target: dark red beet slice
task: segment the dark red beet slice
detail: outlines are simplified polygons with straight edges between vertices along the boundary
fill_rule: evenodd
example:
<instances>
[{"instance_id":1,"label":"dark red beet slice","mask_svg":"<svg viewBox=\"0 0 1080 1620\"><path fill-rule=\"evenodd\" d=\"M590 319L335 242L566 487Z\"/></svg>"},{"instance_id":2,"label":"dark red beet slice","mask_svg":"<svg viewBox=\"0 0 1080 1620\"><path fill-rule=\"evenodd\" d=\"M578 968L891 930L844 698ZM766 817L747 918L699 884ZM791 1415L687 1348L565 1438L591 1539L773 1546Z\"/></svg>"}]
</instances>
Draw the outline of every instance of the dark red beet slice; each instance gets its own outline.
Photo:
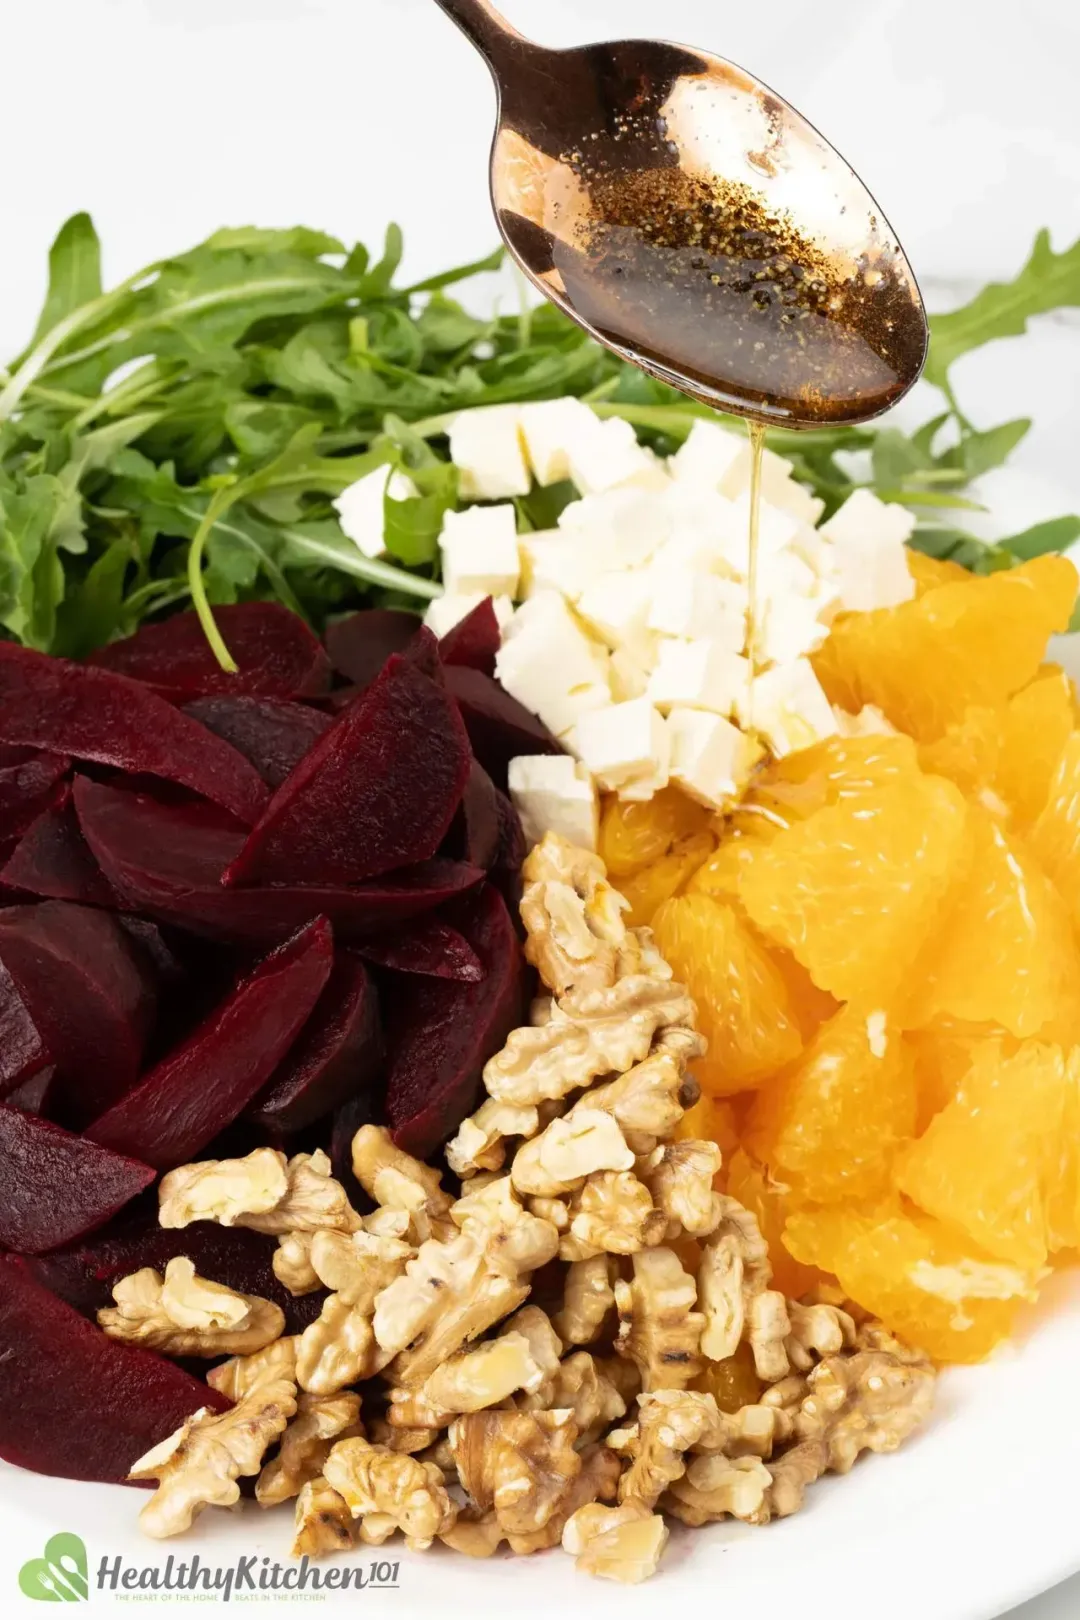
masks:
<instances>
[{"instance_id":1,"label":"dark red beet slice","mask_svg":"<svg viewBox=\"0 0 1080 1620\"><path fill-rule=\"evenodd\" d=\"M277 792L241 852L225 873L225 886L255 883L355 883L435 856L465 789L471 760L467 736L455 707L442 688L397 654L374 683L337 721Z\"/></svg>"},{"instance_id":2,"label":"dark red beet slice","mask_svg":"<svg viewBox=\"0 0 1080 1620\"><path fill-rule=\"evenodd\" d=\"M475 983L484 978L484 968L479 957L461 933L436 917L421 919L402 932L368 941L357 947L359 953L374 964L403 973Z\"/></svg>"},{"instance_id":3,"label":"dark red beet slice","mask_svg":"<svg viewBox=\"0 0 1080 1620\"><path fill-rule=\"evenodd\" d=\"M422 627L420 619L413 613L397 610L375 609L355 613L328 627L325 638L327 651L334 670L359 688L366 687L377 677L390 657L405 650Z\"/></svg>"},{"instance_id":4,"label":"dark red beet slice","mask_svg":"<svg viewBox=\"0 0 1080 1620\"><path fill-rule=\"evenodd\" d=\"M156 985L148 964L113 915L60 901L47 901L40 904L12 907L0 913L0 956L61 1075L63 1094L75 1123L85 1123L111 1105L136 1079L156 1009Z\"/></svg>"},{"instance_id":5,"label":"dark red beet slice","mask_svg":"<svg viewBox=\"0 0 1080 1620\"><path fill-rule=\"evenodd\" d=\"M306 705L264 697L222 695L201 698L185 706L184 712L231 745L250 762L271 790L277 789L317 740L333 723L332 717Z\"/></svg>"},{"instance_id":6,"label":"dark red beet slice","mask_svg":"<svg viewBox=\"0 0 1080 1620\"><path fill-rule=\"evenodd\" d=\"M103 876L81 832L70 791L65 788L61 798L44 810L25 832L0 874L0 882L28 894L98 906L116 906L116 896Z\"/></svg>"},{"instance_id":7,"label":"dark red beet slice","mask_svg":"<svg viewBox=\"0 0 1080 1620\"><path fill-rule=\"evenodd\" d=\"M0 1256L0 1360L4 1368L4 1394L0 1406L0 1457L15 1465L55 1477L121 1484L137 1458L175 1431L193 1412L206 1405L216 1411L228 1410L229 1401L176 1365L143 1349L113 1340L36 1280L28 1262L13 1255Z\"/></svg>"},{"instance_id":8,"label":"dark red beet slice","mask_svg":"<svg viewBox=\"0 0 1080 1620\"><path fill-rule=\"evenodd\" d=\"M54 753L37 753L24 762L0 768L0 842L19 837L52 800L70 768L70 758Z\"/></svg>"},{"instance_id":9,"label":"dark red beet slice","mask_svg":"<svg viewBox=\"0 0 1080 1620\"><path fill-rule=\"evenodd\" d=\"M199 1275L245 1293L273 1300L286 1313L286 1333L301 1332L319 1314L325 1290L294 1298L275 1277L272 1264L277 1239L239 1227L227 1228L203 1221L182 1229L162 1230L157 1224L155 1209L127 1213L87 1241L33 1259L33 1272L40 1281L77 1310L90 1316L111 1303L111 1289L117 1280L147 1266L163 1272L169 1260L181 1254L192 1259Z\"/></svg>"},{"instance_id":10,"label":"dark red beet slice","mask_svg":"<svg viewBox=\"0 0 1080 1620\"><path fill-rule=\"evenodd\" d=\"M142 684L110 671L71 663L4 642L0 644L0 742L39 747L131 773L162 777L219 804L247 825L257 820L266 802L267 790L255 770L239 753Z\"/></svg>"},{"instance_id":11,"label":"dark red beet slice","mask_svg":"<svg viewBox=\"0 0 1080 1620\"><path fill-rule=\"evenodd\" d=\"M440 640L439 649L443 665L468 666L494 679L496 658L501 646L501 635L492 600L489 596L475 608Z\"/></svg>"},{"instance_id":12,"label":"dark red beet slice","mask_svg":"<svg viewBox=\"0 0 1080 1620\"><path fill-rule=\"evenodd\" d=\"M275 1071L306 1022L323 991L333 964L333 933L326 919L318 919L264 960L181 1045L159 1062L135 1088L93 1123L87 1134L94 1140L164 1170L188 1160L242 1112Z\"/></svg>"},{"instance_id":13,"label":"dark red beet slice","mask_svg":"<svg viewBox=\"0 0 1080 1620\"><path fill-rule=\"evenodd\" d=\"M248 1115L252 1121L287 1132L303 1129L331 1112L354 1093L371 1085L381 1063L382 1043L377 994L363 963L349 953L339 952L328 983L304 1031L266 1088L256 1099Z\"/></svg>"},{"instance_id":14,"label":"dark red beet slice","mask_svg":"<svg viewBox=\"0 0 1080 1620\"><path fill-rule=\"evenodd\" d=\"M489 870L497 858L500 842L500 821L499 794L487 773L475 759L472 764L465 792L444 846L444 853Z\"/></svg>"},{"instance_id":15,"label":"dark red beet slice","mask_svg":"<svg viewBox=\"0 0 1080 1620\"><path fill-rule=\"evenodd\" d=\"M0 1097L8 1095L46 1067L49 1062L49 1055L39 1032L8 970L0 962Z\"/></svg>"},{"instance_id":16,"label":"dark red beet slice","mask_svg":"<svg viewBox=\"0 0 1080 1620\"><path fill-rule=\"evenodd\" d=\"M280 942L316 916L328 916L341 943L359 941L405 923L476 887L484 875L478 868L438 859L395 873L392 880L354 887L293 886L229 890L221 888L221 872L238 853L244 839L209 805L165 805L152 798L81 779L76 783L75 800L83 833L109 882L130 908L207 938L266 947Z\"/></svg>"},{"instance_id":17,"label":"dark red beet slice","mask_svg":"<svg viewBox=\"0 0 1080 1620\"><path fill-rule=\"evenodd\" d=\"M321 644L298 615L277 603L248 603L215 609L215 620L240 671L233 675L220 668L195 612L184 612L158 624L146 625L134 635L91 654L88 663L130 676L177 701L213 693L248 694L286 698L320 696L329 689L330 664Z\"/></svg>"},{"instance_id":18,"label":"dark red beet slice","mask_svg":"<svg viewBox=\"0 0 1080 1620\"><path fill-rule=\"evenodd\" d=\"M445 667L444 678L447 689L457 701L476 757L498 786L505 787L509 760L520 755L562 753L561 745L539 720L499 686L497 682L479 670L459 665Z\"/></svg>"},{"instance_id":19,"label":"dark red beet slice","mask_svg":"<svg viewBox=\"0 0 1080 1620\"><path fill-rule=\"evenodd\" d=\"M433 980L410 982L407 995L395 998L386 1017L389 1058L386 1113L396 1145L421 1158L428 1158L448 1139L475 1104L483 1065L501 1046L521 1015L524 978L521 950L507 908L497 890L487 885L457 907L455 919L484 964L485 979L472 985Z\"/></svg>"},{"instance_id":20,"label":"dark red beet slice","mask_svg":"<svg viewBox=\"0 0 1080 1620\"><path fill-rule=\"evenodd\" d=\"M497 798L499 837L494 866L496 872L520 879L521 869L528 853L528 847L518 814L509 798L499 791Z\"/></svg>"},{"instance_id":21,"label":"dark red beet slice","mask_svg":"<svg viewBox=\"0 0 1080 1620\"><path fill-rule=\"evenodd\" d=\"M156 1178L153 1169L13 1107L0 1105L0 1246L26 1254L41 1253L81 1238L103 1225Z\"/></svg>"},{"instance_id":22,"label":"dark red beet slice","mask_svg":"<svg viewBox=\"0 0 1080 1620\"><path fill-rule=\"evenodd\" d=\"M56 1075L55 1067L50 1065L42 1069L16 1087L7 1097L7 1103L25 1113L48 1116Z\"/></svg>"}]
</instances>

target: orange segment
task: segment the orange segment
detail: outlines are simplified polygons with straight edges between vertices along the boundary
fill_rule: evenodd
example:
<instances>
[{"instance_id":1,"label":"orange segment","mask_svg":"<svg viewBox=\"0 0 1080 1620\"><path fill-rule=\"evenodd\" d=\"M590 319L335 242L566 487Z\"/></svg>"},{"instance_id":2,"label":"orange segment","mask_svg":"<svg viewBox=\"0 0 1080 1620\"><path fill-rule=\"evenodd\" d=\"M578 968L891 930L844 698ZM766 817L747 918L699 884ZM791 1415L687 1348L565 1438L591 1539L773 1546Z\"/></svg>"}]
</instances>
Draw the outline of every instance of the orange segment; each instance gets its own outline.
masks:
<instances>
[{"instance_id":1,"label":"orange segment","mask_svg":"<svg viewBox=\"0 0 1080 1620\"><path fill-rule=\"evenodd\" d=\"M604 803L600 826L599 853L613 881L632 875L668 854L676 843L705 831L709 822L709 812L689 799L675 788L667 788L647 802L622 802L612 794Z\"/></svg>"},{"instance_id":2,"label":"orange segment","mask_svg":"<svg viewBox=\"0 0 1080 1620\"><path fill-rule=\"evenodd\" d=\"M1068 739L1053 777L1047 801L1032 830L1031 845L1043 869L1054 883L1069 909L1074 927L1080 928L1080 732L1074 732Z\"/></svg>"},{"instance_id":3,"label":"orange segment","mask_svg":"<svg viewBox=\"0 0 1080 1620\"><path fill-rule=\"evenodd\" d=\"M994 1024L975 1025L943 1018L934 1020L920 1029L906 1032L904 1040L914 1062L918 1103L916 1133L921 1134L934 1116L954 1099L974 1060L975 1055L985 1044L994 1043L1008 1055L1015 1051L1018 1042L1002 1028Z\"/></svg>"},{"instance_id":4,"label":"orange segment","mask_svg":"<svg viewBox=\"0 0 1080 1620\"><path fill-rule=\"evenodd\" d=\"M713 851L715 842L709 832L701 832L675 844L672 850L632 876L619 880L620 891L631 907L625 920L633 926L648 926L660 906L679 892Z\"/></svg>"},{"instance_id":5,"label":"orange segment","mask_svg":"<svg viewBox=\"0 0 1080 1620\"><path fill-rule=\"evenodd\" d=\"M740 1151L734 1155L729 1167L727 1191L754 1215L768 1245L775 1287L793 1298L799 1298L822 1282L822 1272L814 1265L801 1263L792 1256L784 1240L785 1224L796 1206L790 1189L774 1182L762 1166L754 1161L746 1152Z\"/></svg>"},{"instance_id":6,"label":"orange segment","mask_svg":"<svg viewBox=\"0 0 1080 1620\"><path fill-rule=\"evenodd\" d=\"M979 1051L955 1098L932 1120L924 1135L901 1153L896 1170L896 1185L925 1212L965 1232L985 1252L1032 1275L1046 1264L1048 1250L1047 1199L1057 1180L1066 1088L1064 1058L1060 1048L1030 1041L1009 1058L991 1045Z\"/></svg>"},{"instance_id":7,"label":"orange segment","mask_svg":"<svg viewBox=\"0 0 1080 1620\"><path fill-rule=\"evenodd\" d=\"M910 1021L914 1026L941 1016L972 1022L997 1022L1019 1037L1033 1036L1051 1025L1061 1030L1080 1028L1080 963L1065 907L1032 856L979 806L972 805L968 815L967 872L957 888L934 949L921 963L922 981Z\"/></svg>"},{"instance_id":8,"label":"orange segment","mask_svg":"<svg viewBox=\"0 0 1080 1620\"><path fill-rule=\"evenodd\" d=\"M693 1067L703 1090L715 1095L726 1095L749 1089L792 1060L801 1048L801 1035L783 978L745 922L729 907L703 895L689 895L666 902L656 914L653 925L657 946L696 1001L700 1027L709 1044L708 1056Z\"/></svg>"},{"instance_id":9,"label":"orange segment","mask_svg":"<svg viewBox=\"0 0 1080 1620\"><path fill-rule=\"evenodd\" d=\"M917 598L944 584L968 582L974 577L960 565L945 559L936 559L914 549L909 549L907 559L909 571L915 582Z\"/></svg>"},{"instance_id":10,"label":"orange segment","mask_svg":"<svg viewBox=\"0 0 1080 1620\"><path fill-rule=\"evenodd\" d=\"M1077 593L1077 573L1071 562L1061 556L1045 556L1012 570L960 583L942 585L911 602L870 613L841 615L813 662L830 700L853 712L868 703L880 707L893 724L923 740L933 740L973 705L996 706L1028 683L1040 668L1049 635L1066 627Z\"/></svg>"},{"instance_id":11,"label":"orange segment","mask_svg":"<svg viewBox=\"0 0 1080 1620\"><path fill-rule=\"evenodd\" d=\"M1048 1245L1052 1253L1080 1247L1080 1050L1074 1049L1065 1057L1065 1087L1062 1124L1052 1182L1046 1207Z\"/></svg>"},{"instance_id":12,"label":"orange segment","mask_svg":"<svg viewBox=\"0 0 1080 1620\"><path fill-rule=\"evenodd\" d=\"M826 805L867 796L918 771L918 759L914 743L904 735L851 738L831 738L775 761L757 777L741 808L744 814L756 806L777 825L790 825L792 820L804 818Z\"/></svg>"},{"instance_id":13,"label":"orange segment","mask_svg":"<svg viewBox=\"0 0 1080 1620\"><path fill-rule=\"evenodd\" d=\"M1001 744L996 783L997 790L1011 807L1019 823L1028 824L1034 821L1046 803L1058 764L1075 725L1073 687L1064 671L1051 669L1044 673L1010 700L1002 718Z\"/></svg>"},{"instance_id":14,"label":"orange segment","mask_svg":"<svg viewBox=\"0 0 1080 1620\"><path fill-rule=\"evenodd\" d=\"M820 988L869 1010L894 1006L931 931L961 850L966 813L962 798L953 784L913 773L865 795L826 806L760 847L739 880L745 911L766 936L793 953Z\"/></svg>"},{"instance_id":15,"label":"orange segment","mask_svg":"<svg viewBox=\"0 0 1080 1620\"><path fill-rule=\"evenodd\" d=\"M822 1027L813 1043L791 1067L759 1091L747 1121L744 1140L749 1150L802 1199L823 1203L874 1198L888 1190L890 1166L899 1145L915 1133L916 1089L913 1061L897 1031L887 1029L884 1014L860 1014L847 1007Z\"/></svg>"},{"instance_id":16,"label":"orange segment","mask_svg":"<svg viewBox=\"0 0 1080 1620\"><path fill-rule=\"evenodd\" d=\"M798 1260L834 1273L847 1294L897 1334L941 1361L970 1362L982 1360L1010 1333L1021 1302L1032 1295L1024 1274L979 1252L972 1243L935 1222L894 1205L873 1209L851 1207L799 1211L788 1217L784 1241Z\"/></svg>"}]
</instances>

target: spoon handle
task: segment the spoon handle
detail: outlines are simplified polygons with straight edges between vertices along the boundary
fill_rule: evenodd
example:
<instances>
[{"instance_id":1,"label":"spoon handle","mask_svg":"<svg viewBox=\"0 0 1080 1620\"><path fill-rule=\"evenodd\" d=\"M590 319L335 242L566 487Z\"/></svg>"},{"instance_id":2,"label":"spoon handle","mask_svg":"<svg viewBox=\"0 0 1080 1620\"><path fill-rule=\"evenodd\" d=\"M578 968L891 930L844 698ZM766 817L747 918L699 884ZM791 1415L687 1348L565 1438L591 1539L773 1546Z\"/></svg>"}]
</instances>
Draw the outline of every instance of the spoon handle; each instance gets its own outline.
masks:
<instances>
[{"instance_id":1,"label":"spoon handle","mask_svg":"<svg viewBox=\"0 0 1080 1620\"><path fill-rule=\"evenodd\" d=\"M512 42L523 43L523 36L486 0L436 0L436 4L451 17L494 69L505 51L506 46Z\"/></svg>"}]
</instances>

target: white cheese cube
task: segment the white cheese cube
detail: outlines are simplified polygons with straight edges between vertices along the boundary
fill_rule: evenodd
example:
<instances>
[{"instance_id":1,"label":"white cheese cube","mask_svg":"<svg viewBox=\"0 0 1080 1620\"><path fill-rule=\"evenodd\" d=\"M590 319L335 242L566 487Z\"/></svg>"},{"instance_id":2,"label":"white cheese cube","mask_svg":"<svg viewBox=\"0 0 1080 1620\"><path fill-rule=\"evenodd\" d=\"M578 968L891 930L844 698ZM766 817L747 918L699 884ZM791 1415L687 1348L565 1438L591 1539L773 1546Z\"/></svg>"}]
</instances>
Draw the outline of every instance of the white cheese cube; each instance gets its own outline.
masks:
<instances>
[{"instance_id":1,"label":"white cheese cube","mask_svg":"<svg viewBox=\"0 0 1080 1620\"><path fill-rule=\"evenodd\" d=\"M748 455L749 447L747 436L737 430L729 431L708 420L700 419L694 422L687 440L672 459L670 465L671 474L677 482L717 492L725 478L740 461Z\"/></svg>"},{"instance_id":2,"label":"white cheese cube","mask_svg":"<svg viewBox=\"0 0 1080 1620\"><path fill-rule=\"evenodd\" d=\"M472 507L462 512L447 512L440 540L445 588L453 594L517 595L520 565L515 509L512 504L485 507Z\"/></svg>"},{"instance_id":3,"label":"white cheese cube","mask_svg":"<svg viewBox=\"0 0 1080 1620\"><path fill-rule=\"evenodd\" d=\"M529 494L532 485L521 437L521 409L515 405L499 405L463 411L455 417L449 428L450 458L460 471L460 492L464 498L475 500L498 500Z\"/></svg>"},{"instance_id":4,"label":"white cheese cube","mask_svg":"<svg viewBox=\"0 0 1080 1620\"><path fill-rule=\"evenodd\" d=\"M814 496L809 488L798 481L793 474L782 482L778 481L769 491L769 499L775 507L787 511L812 529L819 521L825 509L825 502Z\"/></svg>"},{"instance_id":5,"label":"white cheese cube","mask_svg":"<svg viewBox=\"0 0 1080 1620\"><path fill-rule=\"evenodd\" d=\"M755 648L760 664L789 663L819 648L828 635L828 626L820 617L822 603L820 599L788 593L769 595L765 600L755 628Z\"/></svg>"},{"instance_id":6,"label":"white cheese cube","mask_svg":"<svg viewBox=\"0 0 1080 1620\"><path fill-rule=\"evenodd\" d=\"M602 788L614 790L646 777L666 780L669 765L670 751L666 725L658 711L646 698L612 705L601 711L583 716L569 741L573 751L592 774Z\"/></svg>"},{"instance_id":7,"label":"white cheese cube","mask_svg":"<svg viewBox=\"0 0 1080 1620\"><path fill-rule=\"evenodd\" d=\"M746 658L732 651L725 643L708 640L687 641L667 639L660 643L657 665L649 680L648 693L650 700L664 712L678 706L704 710L728 717L744 706L749 692L750 666Z\"/></svg>"},{"instance_id":8,"label":"white cheese cube","mask_svg":"<svg viewBox=\"0 0 1080 1620\"><path fill-rule=\"evenodd\" d=\"M593 554L603 556L605 569L640 568L671 535L671 516L664 496L652 491L632 489L617 489L604 494L588 496L566 507L559 518L559 532L574 537Z\"/></svg>"},{"instance_id":9,"label":"white cheese cube","mask_svg":"<svg viewBox=\"0 0 1080 1620\"><path fill-rule=\"evenodd\" d=\"M587 405L575 398L565 398L528 404L520 408L520 429L526 455L537 483L546 486L569 479L571 475L571 451L574 444L595 430L597 418Z\"/></svg>"},{"instance_id":10,"label":"white cheese cube","mask_svg":"<svg viewBox=\"0 0 1080 1620\"><path fill-rule=\"evenodd\" d=\"M563 837L576 846L595 851L598 842L599 808L596 788L587 770L570 756L537 755L513 758L509 763L508 776L510 796L521 820L526 840L530 846L539 843L549 831Z\"/></svg>"},{"instance_id":11,"label":"white cheese cube","mask_svg":"<svg viewBox=\"0 0 1080 1620\"><path fill-rule=\"evenodd\" d=\"M915 517L899 504L883 503L869 490L861 489L855 491L819 532L832 544L841 605L847 611L868 611L897 605L914 597L916 587L908 566L905 546L914 530Z\"/></svg>"},{"instance_id":12,"label":"white cheese cube","mask_svg":"<svg viewBox=\"0 0 1080 1620\"><path fill-rule=\"evenodd\" d=\"M519 537L519 553L521 565L521 593L527 597L554 590L574 603L593 579L603 572L606 566L606 557L602 550L583 544L580 537L557 530L527 534Z\"/></svg>"},{"instance_id":13,"label":"white cheese cube","mask_svg":"<svg viewBox=\"0 0 1080 1620\"><path fill-rule=\"evenodd\" d=\"M755 679L751 695L751 708L754 727L778 757L804 749L823 739L837 734L839 728L830 704L809 661L800 657L791 663L779 664Z\"/></svg>"},{"instance_id":14,"label":"white cheese cube","mask_svg":"<svg viewBox=\"0 0 1080 1620\"><path fill-rule=\"evenodd\" d=\"M418 493L415 484L404 474L384 464L345 489L332 503L338 512L342 530L357 546L364 555L374 560L385 553L385 498L401 501L415 497Z\"/></svg>"},{"instance_id":15,"label":"white cheese cube","mask_svg":"<svg viewBox=\"0 0 1080 1620\"><path fill-rule=\"evenodd\" d=\"M668 718L671 752L670 778L689 796L706 807L719 809L740 794L747 784L759 751L747 736L723 717L692 709L673 709Z\"/></svg>"},{"instance_id":16,"label":"white cheese cube","mask_svg":"<svg viewBox=\"0 0 1080 1620\"><path fill-rule=\"evenodd\" d=\"M613 649L622 647L633 654L638 649L647 657L653 640L647 626L650 605L651 583L648 573L623 571L602 574L592 581L582 593L577 604L578 613L590 629Z\"/></svg>"},{"instance_id":17,"label":"white cheese cube","mask_svg":"<svg viewBox=\"0 0 1080 1620\"><path fill-rule=\"evenodd\" d=\"M741 652L745 644L748 606L747 589L738 582L714 575L677 570L667 573L651 569L649 575L652 597L648 620L649 628L657 632L690 640L709 639L722 644L733 653Z\"/></svg>"},{"instance_id":18,"label":"white cheese cube","mask_svg":"<svg viewBox=\"0 0 1080 1620\"><path fill-rule=\"evenodd\" d=\"M648 802L669 785L670 779L670 769L666 768L652 773L644 777L636 778L618 788L617 795L621 802Z\"/></svg>"},{"instance_id":19,"label":"white cheese cube","mask_svg":"<svg viewBox=\"0 0 1080 1620\"><path fill-rule=\"evenodd\" d=\"M632 483L639 483L643 487L657 487L657 470L655 462L638 443L633 427L621 418L614 418L604 421L593 417L593 427L576 438L569 452L570 477L582 495L598 494ZM667 483L666 470L660 482Z\"/></svg>"},{"instance_id":20,"label":"white cheese cube","mask_svg":"<svg viewBox=\"0 0 1080 1620\"><path fill-rule=\"evenodd\" d=\"M425 613L423 622L440 639L446 635L482 602L487 599L487 593L477 592L465 595L444 594L431 602ZM499 596L492 599L496 617L500 629L504 630L513 618L515 608L509 596Z\"/></svg>"},{"instance_id":21,"label":"white cheese cube","mask_svg":"<svg viewBox=\"0 0 1080 1620\"><path fill-rule=\"evenodd\" d=\"M507 691L542 720L557 737L573 728L584 714L611 705L607 651L585 634L560 596L548 591L534 597L519 610L504 634L504 642L496 660L496 674Z\"/></svg>"},{"instance_id":22,"label":"white cheese cube","mask_svg":"<svg viewBox=\"0 0 1080 1620\"><path fill-rule=\"evenodd\" d=\"M612 696L617 704L646 696L650 675L650 667L640 662L626 648L617 648L612 654L610 664L610 680Z\"/></svg>"}]
</instances>

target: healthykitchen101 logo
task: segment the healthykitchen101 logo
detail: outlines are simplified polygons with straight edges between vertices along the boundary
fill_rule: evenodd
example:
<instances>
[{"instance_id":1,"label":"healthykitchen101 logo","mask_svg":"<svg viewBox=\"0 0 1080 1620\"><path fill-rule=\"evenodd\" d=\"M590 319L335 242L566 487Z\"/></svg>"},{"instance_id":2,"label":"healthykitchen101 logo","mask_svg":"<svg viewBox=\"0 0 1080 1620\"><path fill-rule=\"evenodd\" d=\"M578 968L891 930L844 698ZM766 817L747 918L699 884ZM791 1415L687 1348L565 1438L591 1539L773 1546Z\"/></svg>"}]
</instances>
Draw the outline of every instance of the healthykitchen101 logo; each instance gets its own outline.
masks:
<instances>
[{"instance_id":1,"label":"healthykitchen101 logo","mask_svg":"<svg viewBox=\"0 0 1080 1620\"><path fill-rule=\"evenodd\" d=\"M36 1601L75 1602L87 1600L93 1592L122 1593L133 1599L142 1594L214 1595L226 1603L236 1594L315 1595L338 1591L397 1590L401 1565L397 1561L382 1560L361 1565L314 1565L307 1556L285 1565L256 1554L242 1555L229 1565L204 1564L197 1553L181 1559L170 1553L163 1566L131 1564L118 1555L101 1557L91 1579L85 1542L72 1532L61 1532L49 1539L42 1556L27 1560L17 1577L22 1594Z\"/></svg>"}]
</instances>

